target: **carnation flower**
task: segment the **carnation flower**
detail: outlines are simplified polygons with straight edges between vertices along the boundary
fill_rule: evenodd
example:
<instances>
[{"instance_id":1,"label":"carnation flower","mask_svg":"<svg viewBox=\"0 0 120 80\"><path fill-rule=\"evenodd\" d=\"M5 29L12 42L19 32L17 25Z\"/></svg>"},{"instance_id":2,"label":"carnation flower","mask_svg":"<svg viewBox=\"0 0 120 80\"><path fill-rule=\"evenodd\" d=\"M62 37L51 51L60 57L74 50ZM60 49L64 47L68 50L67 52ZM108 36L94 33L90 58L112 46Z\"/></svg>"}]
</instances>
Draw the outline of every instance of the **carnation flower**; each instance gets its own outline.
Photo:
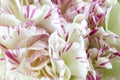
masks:
<instances>
[{"instance_id":1,"label":"carnation flower","mask_svg":"<svg viewBox=\"0 0 120 80\"><path fill-rule=\"evenodd\" d=\"M48 46L48 41L47 43L48 36L49 36L47 32L43 29L42 28L38 30L34 26L29 28L19 28L17 31L15 26L14 28L9 27L5 27L1 26L0 29L0 31L6 32L4 33L0 33L0 38L1 36L0 43L1 41L0 45L1 49L2 49L0 55L1 53L0 58L1 68L4 67L0 75L2 79L9 80L7 79L11 80L15 79L20 80L32 79L36 79L36 80L40 78L48 77L49 72L47 73L45 69L44 69L46 65L46 68L49 61ZM17 27L18 29L18 26Z\"/></svg>"},{"instance_id":2,"label":"carnation flower","mask_svg":"<svg viewBox=\"0 0 120 80\"><path fill-rule=\"evenodd\" d=\"M62 14L66 21L71 22L73 22L76 17L77 16L79 15L82 20L85 19L86 19L89 24L89 27L93 28L93 26L96 27L94 26L99 26L104 23L104 19L107 11L108 11L109 8L113 7L113 4L114 6L117 2L117 0L112 1L114 0L82 0L84 1L80 0L65 0L67 1L60 0L62 1L57 0L53 0L51 1L58 5L58 7L60 7L61 14Z\"/></svg>"},{"instance_id":3,"label":"carnation flower","mask_svg":"<svg viewBox=\"0 0 120 80\"><path fill-rule=\"evenodd\" d=\"M0 3L0 80L119 80L120 54L120 34L119 30L120 12L120 0L1 0Z\"/></svg>"},{"instance_id":4,"label":"carnation flower","mask_svg":"<svg viewBox=\"0 0 120 80\"><path fill-rule=\"evenodd\" d=\"M97 80L106 79L104 80L109 80L111 78L118 79L117 70L114 68L117 68L115 67L120 65L116 65L114 64L117 63L119 64L120 54L120 46L116 45L120 43L120 37L112 33L108 32L103 29L103 27L100 27L100 28L92 30L88 36L87 39L88 37L90 45L88 45L89 47L87 51L87 55L89 59L89 61L93 67L93 69L91 73L91 76L92 74L94 80L98 78L99 76L99 79ZM116 70L116 72L112 73L117 75L107 74L106 74L109 69L112 69L114 71ZM88 77L90 76L89 74ZM94 75L93 73L94 71Z\"/></svg>"},{"instance_id":5,"label":"carnation flower","mask_svg":"<svg viewBox=\"0 0 120 80\"><path fill-rule=\"evenodd\" d=\"M27 26L35 25L38 26L45 28L49 33L53 32L55 29L59 29L61 23L60 22L58 10L55 6L51 7L51 6L47 4L44 1L40 2L44 4L41 5L40 3L39 5L31 4L23 5L22 2L18 1L19 0L12 1L8 0L8 1L3 0L1 1L2 7L1 6L1 11L0 15L1 14L0 18L2 21L1 20L0 25L8 25L15 26L21 24L23 24ZM50 27L47 27L48 26Z\"/></svg>"},{"instance_id":6,"label":"carnation flower","mask_svg":"<svg viewBox=\"0 0 120 80\"><path fill-rule=\"evenodd\" d=\"M73 79L84 80L86 79L87 73L89 69L88 70L88 66L89 68L88 63L89 65L87 57L85 50L84 40L82 36L83 35L85 35L87 33L85 29L85 23L84 21L84 25L77 24L73 23L74 24L68 24L61 26L61 30L57 31L55 31L55 32L51 34L50 39L49 37L50 48L51 54L50 52L51 58L51 59L56 65L60 64L59 61L60 60L64 61L64 66L65 66L71 71L69 71L69 75L67 79L63 79L66 80ZM66 68L65 70L67 70ZM69 77L70 76L72 77Z\"/></svg>"}]
</instances>

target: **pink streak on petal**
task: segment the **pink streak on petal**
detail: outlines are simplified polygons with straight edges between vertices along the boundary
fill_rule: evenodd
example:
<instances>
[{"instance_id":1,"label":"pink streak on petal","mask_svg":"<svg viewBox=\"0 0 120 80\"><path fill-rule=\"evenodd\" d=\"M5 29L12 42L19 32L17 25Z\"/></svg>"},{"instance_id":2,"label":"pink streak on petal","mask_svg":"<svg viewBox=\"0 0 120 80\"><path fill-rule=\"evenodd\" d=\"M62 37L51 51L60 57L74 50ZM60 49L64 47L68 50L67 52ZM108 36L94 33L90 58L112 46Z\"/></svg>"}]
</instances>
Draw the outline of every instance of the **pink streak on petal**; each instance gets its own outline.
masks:
<instances>
[{"instance_id":1,"label":"pink streak on petal","mask_svg":"<svg viewBox=\"0 0 120 80\"><path fill-rule=\"evenodd\" d=\"M30 10L30 6L28 5L26 6L27 14L27 19L29 16Z\"/></svg>"},{"instance_id":2,"label":"pink streak on petal","mask_svg":"<svg viewBox=\"0 0 120 80\"><path fill-rule=\"evenodd\" d=\"M20 63L17 59L13 54L6 50L5 53L5 54L11 62L11 60L18 64L20 64Z\"/></svg>"},{"instance_id":3,"label":"pink streak on petal","mask_svg":"<svg viewBox=\"0 0 120 80\"><path fill-rule=\"evenodd\" d=\"M32 13L30 17L31 19L37 10L37 8L36 8L32 10Z\"/></svg>"}]
</instances>

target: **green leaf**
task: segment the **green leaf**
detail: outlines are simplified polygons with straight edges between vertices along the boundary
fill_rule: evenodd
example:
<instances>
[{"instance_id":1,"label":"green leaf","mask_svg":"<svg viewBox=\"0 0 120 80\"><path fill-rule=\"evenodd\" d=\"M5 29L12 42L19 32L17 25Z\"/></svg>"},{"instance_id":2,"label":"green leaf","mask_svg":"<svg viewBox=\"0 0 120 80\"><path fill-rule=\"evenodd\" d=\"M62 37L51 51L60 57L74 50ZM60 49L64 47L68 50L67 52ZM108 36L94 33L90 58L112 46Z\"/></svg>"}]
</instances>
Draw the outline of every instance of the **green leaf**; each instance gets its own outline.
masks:
<instances>
[{"instance_id":1,"label":"green leaf","mask_svg":"<svg viewBox=\"0 0 120 80\"><path fill-rule=\"evenodd\" d=\"M111 69L104 69L103 72L103 76L102 80L119 80L120 78L119 70L120 66L120 62L114 61L112 61L113 68ZM110 79L111 78L113 79Z\"/></svg>"},{"instance_id":2,"label":"green leaf","mask_svg":"<svg viewBox=\"0 0 120 80\"><path fill-rule=\"evenodd\" d=\"M106 17L105 23L106 25L106 29L111 31L118 35L120 35L120 30L119 32L120 28L120 4L118 2L113 8L108 10ZM120 2L120 1L119 0L119 2Z\"/></svg>"}]
</instances>

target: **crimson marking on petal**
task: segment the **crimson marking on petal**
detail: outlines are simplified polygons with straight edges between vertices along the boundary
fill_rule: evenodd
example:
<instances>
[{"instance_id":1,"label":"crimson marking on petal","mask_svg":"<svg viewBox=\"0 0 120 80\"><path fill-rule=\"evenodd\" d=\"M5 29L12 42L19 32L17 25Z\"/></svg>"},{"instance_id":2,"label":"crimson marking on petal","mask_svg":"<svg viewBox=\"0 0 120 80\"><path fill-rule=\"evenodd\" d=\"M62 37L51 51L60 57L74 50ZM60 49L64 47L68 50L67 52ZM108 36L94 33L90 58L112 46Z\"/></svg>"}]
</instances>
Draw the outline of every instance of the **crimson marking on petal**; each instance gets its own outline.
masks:
<instances>
[{"instance_id":1,"label":"crimson marking on petal","mask_svg":"<svg viewBox=\"0 0 120 80\"><path fill-rule=\"evenodd\" d=\"M50 55L52 59L53 57L53 49L51 49L51 55Z\"/></svg>"},{"instance_id":2,"label":"crimson marking on petal","mask_svg":"<svg viewBox=\"0 0 120 80\"><path fill-rule=\"evenodd\" d=\"M26 22L27 27L30 26L31 26L35 23L31 20L27 21L29 22Z\"/></svg>"},{"instance_id":3,"label":"crimson marking on petal","mask_svg":"<svg viewBox=\"0 0 120 80\"><path fill-rule=\"evenodd\" d=\"M18 27L17 32L19 36L20 33L20 29Z\"/></svg>"},{"instance_id":4,"label":"crimson marking on petal","mask_svg":"<svg viewBox=\"0 0 120 80\"><path fill-rule=\"evenodd\" d=\"M6 50L5 53L5 54L10 60L11 62L11 60L18 64L20 64L20 63L17 59L13 54Z\"/></svg>"},{"instance_id":5,"label":"crimson marking on petal","mask_svg":"<svg viewBox=\"0 0 120 80\"><path fill-rule=\"evenodd\" d=\"M85 6L84 7L83 5L82 10L85 11Z\"/></svg>"},{"instance_id":6,"label":"crimson marking on petal","mask_svg":"<svg viewBox=\"0 0 120 80\"><path fill-rule=\"evenodd\" d=\"M87 80L95 80L93 75L91 74L89 75L87 75Z\"/></svg>"},{"instance_id":7,"label":"crimson marking on petal","mask_svg":"<svg viewBox=\"0 0 120 80\"><path fill-rule=\"evenodd\" d=\"M24 14L24 17L27 18L26 14Z\"/></svg>"},{"instance_id":8,"label":"crimson marking on petal","mask_svg":"<svg viewBox=\"0 0 120 80\"><path fill-rule=\"evenodd\" d=\"M99 56L103 56L105 52L105 50L107 50L111 47L107 45L104 45L102 51L101 55Z\"/></svg>"},{"instance_id":9,"label":"crimson marking on petal","mask_svg":"<svg viewBox=\"0 0 120 80\"><path fill-rule=\"evenodd\" d=\"M97 80L102 80L101 77L97 76L96 79Z\"/></svg>"},{"instance_id":10,"label":"crimson marking on petal","mask_svg":"<svg viewBox=\"0 0 120 80\"><path fill-rule=\"evenodd\" d=\"M102 50L101 54L99 55L102 56L106 53Z\"/></svg>"},{"instance_id":11,"label":"crimson marking on petal","mask_svg":"<svg viewBox=\"0 0 120 80\"><path fill-rule=\"evenodd\" d=\"M76 57L76 59L86 59L86 57Z\"/></svg>"},{"instance_id":12,"label":"crimson marking on petal","mask_svg":"<svg viewBox=\"0 0 120 80\"><path fill-rule=\"evenodd\" d=\"M4 41L6 39L4 35L2 37Z\"/></svg>"},{"instance_id":13,"label":"crimson marking on petal","mask_svg":"<svg viewBox=\"0 0 120 80\"><path fill-rule=\"evenodd\" d=\"M97 16L98 19L102 18L105 14L103 13L99 14Z\"/></svg>"},{"instance_id":14,"label":"crimson marking on petal","mask_svg":"<svg viewBox=\"0 0 120 80\"><path fill-rule=\"evenodd\" d=\"M117 52L113 54L116 54L114 55L120 56L120 52Z\"/></svg>"},{"instance_id":15,"label":"crimson marking on petal","mask_svg":"<svg viewBox=\"0 0 120 80\"><path fill-rule=\"evenodd\" d=\"M87 54L88 59L90 57L91 53L89 51Z\"/></svg>"},{"instance_id":16,"label":"crimson marking on petal","mask_svg":"<svg viewBox=\"0 0 120 80\"><path fill-rule=\"evenodd\" d=\"M98 30L99 29L95 29L91 31L89 35L90 35L90 36L95 34Z\"/></svg>"},{"instance_id":17,"label":"crimson marking on petal","mask_svg":"<svg viewBox=\"0 0 120 80\"><path fill-rule=\"evenodd\" d=\"M60 38L61 36L58 31L57 34Z\"/></svg>"},{"instance_id":18,"label":"crimson marking on petal","mask_svg":"<svg viewBox=\"0 0 120 80\"><path fill-rule=\"evenodd\" d=\"M12 38L12 36L10 34L10 26L8 26L7 29L9 37Z\"/></svg>"},{"instance_id":19,"label":"crimson marking on petal","mask_svg":"<svg viewBox=\"0 0 120 80\"><path fill-rule=\"evenodd\" d=\"M85 27L86 32L88 29L89 29L87 24Z\"/></svg>"},{"instance_id":20,"label":"crimson marking on petal","mask_svg":"<svg viewBox=\"0 0 120 80\"><path fill-rule=\"evenodd\" d=\"M102 0L102 4L103 3L107 0Z\"/></svg>"},{"instance_id":21,"label":"crimson marking on petal","mask_svg":"<svg viewBox=\"0 0 120 80\"><path fill-rule=\"evenodd\" d=\"M66 31L66 30L64 26L62 25L61 24L61 26L62 29L65 35Z\"/></svg>"},{"instance_id":22,"label":"crimson marking on petal","mask_svg":"<svg viewBox=\"0 0 120 80\"><path fill-rule=\"evenodd\" d=\"M16 62L13 61L9 59L8 60L11 64L16 65Z\"/></svg>"},{"instance_id":23,"label":"crimson marking on petal","mask_svg":"<svg viewBox=\"0 0 120 80\"><path fill-rule=\"evenodd\" d=\"M101 47L100 38L96 38L98 39L98 47L100 48Z\"/></svg>"},{"instance_id":24,"label":"crimson marking on petal","mask_svg":"<svg viewBox=\"0 0 120 80\"><path fill-rule=\"evenodd\" d=\"M65 39L65 41L67 41L69 36L69 33L67 33Z\"/></svg>"},{"instance_id":25,"label":"crimson marking on petal","mask_svg":"<svg viewBox=\"0 0 120 80\"><path fill-rule=\"evenodd\" d=\"M84 36L84 39L89 37L89 35L85 35L87 36Z\"/></svg>"},{"instance_id":26,"label":"crimson marking on petal","mask_svg":"<svg viewBox=\"0 0 120 80\"><path fill-rule=\"evenodd\" d=\"M95 10L95 6L97 5L93 4L91 5L93 5L91 10L90 13L90 14L94 12Z\"/></svg>"},{"instance_id":27,"label":"crimson marking on petal","mask_svg":"<svg viewBox=\"0 0 120 80\"><path fill-rule=\"evenodd\" d=\"M14 67L9 70L15 70L17 68Z\"/></svg>"},{"instance_id":28,"label":"crimson marking on petal","mask_svg":"<svg viewBox=\"0 0 120 80\"><path fill-rule=\"evenodd\" d=\"M109 58L116 58L114 57L119 56L120 58L120 52L116 52L112 54L112 56L111 54Z\"/></svg>"},{"instance_id":29,"label":"crimson marking on petal","mask_svg":"<svg viewBox=\"0 0 120 80\"><path fill-rule=\"evenodd\" d=\"M75 58L81 62L86 63L87 62L87 58L85 57L77 57Z\"/></svg>"},{"instance_id":30,"label":"crimson marking on petal","mask_svg":"<svg viewBox=\"0 0 120 80\"><path fill-rule=\"evenodd\" d=\"M75 9L78 15L79 13L80 15L80 10L76 9L78 8L76 6Z\"/></svg>"},{"instance_id":31,"label":"crimson marking on petal","mask_svg":"<svg viewBox=\"0 0 120 80\"><path fill-rule=\"evenodd\" d=\"M27 14L27 19L29 17L30 7L29 5L26 6Z\"/></svg>"},{"instance_id":32,"label":"crimson marking on petal","mask_svg":"<svg viewBox=\"0 0 120 80\"><path fill-rule=\"evenodd\" d=\"M49 14L44 18L46 19L52 15L50 14Z\"/></svg>"},{"instance_id":33,"label":"crimson marking on petal","mask_svg":"<svg viewBox=\"0 0 120 80\"><path fill-rule=\"evenodd\" d=\"M58 0L51 0L53 3L58 4Z\"/></svg>"},{"instance_id":34,"label":"crimson marking on petal","mask_svg":"<svg viewBox=\"0 0 120 80\"><path fill-rule=\"evenodd\" d=\"M51 12L52 14L52 9L50 9L48 13L45 17L45 19L46 19L52 15Z\"/></svg>"},{"instance_id":35,"label":"crimson marking on petal","mask_svg":"<svg viewBox=\"0 0 120 80\"><path fill-rule=\"evenodd\" d=\"M90 78L87 74L87 80L90 80Z\"/></svg>"},{"instance_id":36,"label":"crimson marking on petal","mask_svg":"<svg viewBox=\"0 0 120 80\"><path fill-rule=\"evenodd\" d=\"M110 55L109 59L110 58L115 58L116 56L117 55L114 54Z\"/></svg>"},{"instance_id":37,"label":"crimson marking on petal","mask_svg":"<svg viewBox=\"0 0 120 80\"><path fill-rule=\"evenodd\" d=\"M4 48L5 49L7 49L7 47L1 43L0 42L0 46Z\"/></svg>"},{"instance_id":38,"label":"crimson marking on petal","mask_svg":"<svg viewBox=\"0 0 120 80\"><path fill-rule=\"evenodd\" d=\"M0 62L1 61L5 60L5 58L0 58Z\"/></svg>"},{"instance_id":39,"label":"crimson marking on petal","mask_svg":"<svg viewBox=\"0 0 120 80\"><path fill-rule=\"evenodd\" d=\"M73 43L71 43L73 42L69 43L67 48L66 51L68 51L71 47Z\"/></svg>"},{"instance_id":40,"label":"crimson marking on petal","mask_svg":"<svg viewBox=\"0 0 120 80\"><path fill-rule=\"evenodd\" d=\"M20 74L24 75L26 74L21 71L18 71Z\"/></svg>"},{"instance_id":41,"label":"crimson marking on petal","mask_svg":"<svg viewBox=\"0 0 120 80\"><path fill-rule=\"evenodd\" d=\"M65 45L62 50L62 54L65 50L67 45Z\"/></svg>"},{"instance_id":42,"label":"crimson marking on petal","mask_svg":"<svg viewBox=\"0 0 120 80\"><path fill-rule=\"evenodd\" d=\"M82 60L79 62L86 63L88 62L86 61L82 61Z\"/></svg>"},{"instance_id":43,"label":"crimson marking on petal","mask_svg":"<svg viewBox=\"0 0 120 80\"><path fill-rule=\"evenodd\" d=\"M99 54L97 54L95 59L98 60L99 56Z\"/></svg>"},{"instance_id":44,"label":"crimson marking on petal","mask_svg":"<svg viewBox=\"0 0 120 80\"><path fill-rule=\"evenodd\" d=\"M103 66L111 62L109 61L107 61L102 63L101 62L100 66Z\"/></svg>"},{"instance_id":45,"label":"crimson marking on petal","mask_svg":"<svg viewBox=\"0 0 120 80\"><path fill-rule=\"evenodd\" d=\"M62 52L60 50L59 52L59 56L61 56Z\"/></svg>"}]
</instances>

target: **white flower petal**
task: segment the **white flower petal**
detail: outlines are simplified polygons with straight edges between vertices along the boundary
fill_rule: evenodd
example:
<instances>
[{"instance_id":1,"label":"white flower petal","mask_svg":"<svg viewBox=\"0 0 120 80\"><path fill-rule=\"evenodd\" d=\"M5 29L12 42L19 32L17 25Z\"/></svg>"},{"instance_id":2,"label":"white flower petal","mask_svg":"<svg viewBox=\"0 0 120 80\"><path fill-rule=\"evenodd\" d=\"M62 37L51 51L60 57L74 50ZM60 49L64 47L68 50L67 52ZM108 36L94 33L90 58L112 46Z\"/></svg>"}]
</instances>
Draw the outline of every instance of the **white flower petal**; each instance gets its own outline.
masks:
<instances>
[{"instance_id":1,"label":"white flower petal","mask_svg":"<svg viewBox=\"0 0 120 80\"><path fill-rule=\"evenodd\" d=\"M7 13L4 13L0 14L0 25L9 25L13 26L17 25L21 23L21 21L17 19L14 15L6 14Z\"/></svg>"},{"instance_id":2,"label":"white flower petal","mask_svg":"<svg viewBox=\"0 0 120 80\"><path fill-rule=\"evenodd\" d=\"M111 69L112 67L112 65L110 61L108 61L110 60L104 57L102 57L98 58L99 59L95 62L95 66L98 67L104 67L108 69Z\"/></svg>"}]
</instances>

